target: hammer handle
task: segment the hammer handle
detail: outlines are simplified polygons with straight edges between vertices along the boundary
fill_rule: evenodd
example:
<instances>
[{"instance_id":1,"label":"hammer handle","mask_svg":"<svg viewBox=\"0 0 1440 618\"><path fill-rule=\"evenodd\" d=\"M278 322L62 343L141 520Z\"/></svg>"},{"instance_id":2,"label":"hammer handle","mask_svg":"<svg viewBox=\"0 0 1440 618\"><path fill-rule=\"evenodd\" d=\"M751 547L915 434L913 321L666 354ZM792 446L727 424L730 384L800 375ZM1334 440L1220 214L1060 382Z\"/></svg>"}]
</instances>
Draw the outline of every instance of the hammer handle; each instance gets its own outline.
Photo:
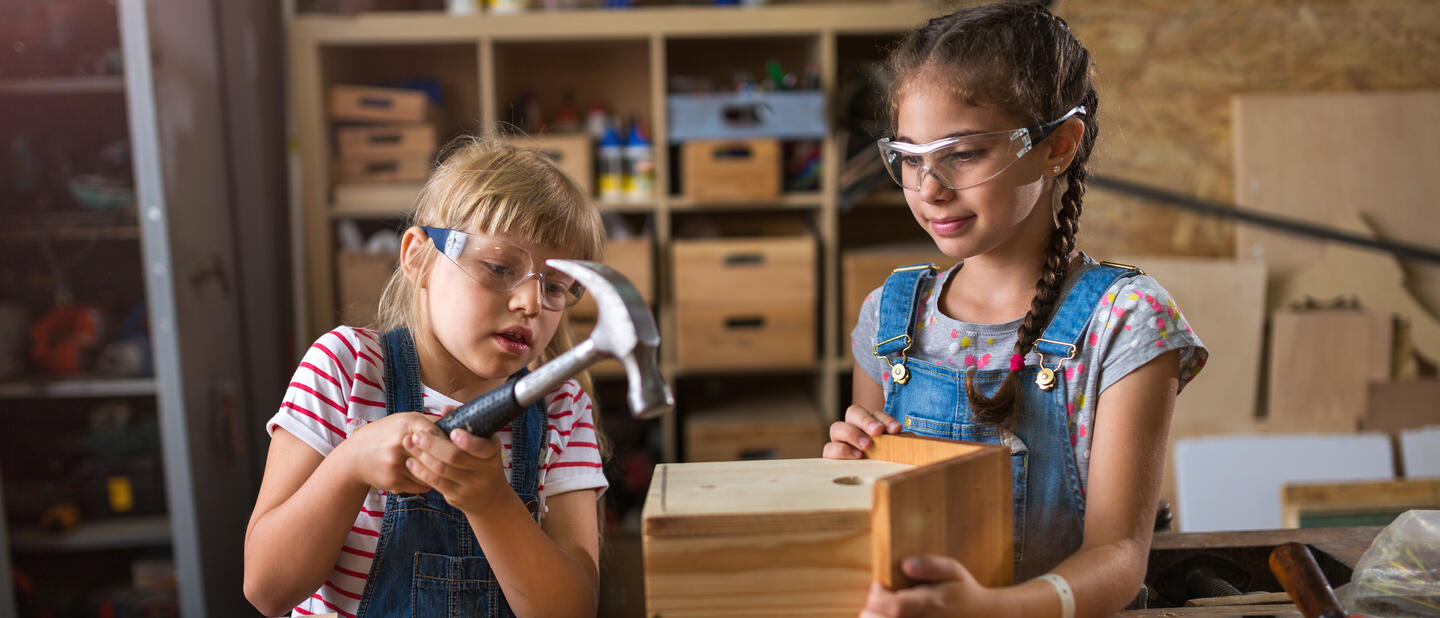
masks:
<instances>
[{"instance_id":1,"label":"hammer handle","mask_svg":"<svg viewBox=\"0 0 1440 618\"><path fill-rule=\"evenodd\" d=\"M516 384L519 378L512 378L499 387L466 403L438 420L436 424L447 436L454 428L460 428L480 437L489 437L523 414L526 407L517 401L515 391Z\"/></svg>"},{"instance_id":2,"label":"hammer handle","mask_svg":"<svg viewBox=\"0 0 1440 618\"><path fill-rule=\"evenodd\" d=\"M1275 547L1269 557L1269 568L1306 618L1344 618L1346 615L1310 551L1305 545L1291 542Z\"/></svg>"}]
</instances>

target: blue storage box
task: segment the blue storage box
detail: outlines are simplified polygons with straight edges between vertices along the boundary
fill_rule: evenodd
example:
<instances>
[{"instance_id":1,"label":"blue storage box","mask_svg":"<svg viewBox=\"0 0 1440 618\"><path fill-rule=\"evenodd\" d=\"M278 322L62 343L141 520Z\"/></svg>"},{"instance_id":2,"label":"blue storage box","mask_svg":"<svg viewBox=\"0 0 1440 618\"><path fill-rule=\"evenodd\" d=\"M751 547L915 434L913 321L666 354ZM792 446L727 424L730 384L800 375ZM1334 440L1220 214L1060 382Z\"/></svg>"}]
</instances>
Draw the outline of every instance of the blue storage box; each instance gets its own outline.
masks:
<instances>
[{"instance_id":1,"label":"blue storage box","mask_svg":"<svg viewBox=\"0 0 1440 618\"><path fill-rule=\"evenodd\" d=\"M674 143L703 139L776 138L781 139L822 139L828 131L825 96L822 91L773 91L746 93L679 94L668 96L669 142Z\"/></svg>"}]
</instances>

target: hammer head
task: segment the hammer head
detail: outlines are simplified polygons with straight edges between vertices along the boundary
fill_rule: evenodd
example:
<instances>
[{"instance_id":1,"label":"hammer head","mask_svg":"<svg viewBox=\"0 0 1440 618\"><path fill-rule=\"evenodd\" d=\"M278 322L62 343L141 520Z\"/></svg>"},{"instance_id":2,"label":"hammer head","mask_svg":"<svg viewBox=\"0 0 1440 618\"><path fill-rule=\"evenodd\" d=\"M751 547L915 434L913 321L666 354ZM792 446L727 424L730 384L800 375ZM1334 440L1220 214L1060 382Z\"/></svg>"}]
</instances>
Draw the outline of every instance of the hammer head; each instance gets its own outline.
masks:
<instances>
[{"instance_id":1,"label":"hammer head","mask_svg":"<svg viewBox=\"0 0 1440 618\"><path fill-rule=\"evenodd\" d=\"M605 265L591 261L551 259L545 263L557 270L572 276L584 286L594 299L598 308L597 322L588 340L600 354L617 358L625 368L628 382L628 402L633 415L639 418L649 418L669 410L674 405L673 396L659 369L658 360L659 333L646 302L626 277Z\"/></svg>"}]
</instances>

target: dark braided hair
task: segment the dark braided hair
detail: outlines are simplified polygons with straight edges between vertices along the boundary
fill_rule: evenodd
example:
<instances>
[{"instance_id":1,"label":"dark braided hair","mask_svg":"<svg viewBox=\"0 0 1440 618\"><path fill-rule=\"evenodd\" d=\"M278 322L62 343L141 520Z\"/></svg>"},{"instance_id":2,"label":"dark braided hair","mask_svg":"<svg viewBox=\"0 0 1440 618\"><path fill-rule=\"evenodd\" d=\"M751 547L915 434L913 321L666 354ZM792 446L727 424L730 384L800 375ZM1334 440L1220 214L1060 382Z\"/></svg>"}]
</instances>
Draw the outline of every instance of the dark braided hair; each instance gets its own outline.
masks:
<instances>
[{"instance_id":1,"label":"dark braided hair","mask_svg":"<svg viewBox=\"0 0 1440 618\"><path fill-rule=\"evenodd\" d=\"M889 80L889 127L896 130L898 106L915 80L939 80L971 106L992 105L1034 126L1057 119L1075 106L1085 106L1083 137L1064 176L1066 183L1047 250L1045 266L1030 307L1019 329L1015 354L1028 354L1055 310L1074 247L1085 188L1088 160L1098 133L1098 98L1093 84L1090 54L1071 33L1064 20L1051 14L1043 5L1030 2L1002 2L968 8L931 20L891 51L886 67ZM1011 370L993 397L985 397L975 385L973 366L966 377L966 391L977 421L1011 425L1017 413L1019 388L1018 370Z\"/></svg>"}]
</instances>

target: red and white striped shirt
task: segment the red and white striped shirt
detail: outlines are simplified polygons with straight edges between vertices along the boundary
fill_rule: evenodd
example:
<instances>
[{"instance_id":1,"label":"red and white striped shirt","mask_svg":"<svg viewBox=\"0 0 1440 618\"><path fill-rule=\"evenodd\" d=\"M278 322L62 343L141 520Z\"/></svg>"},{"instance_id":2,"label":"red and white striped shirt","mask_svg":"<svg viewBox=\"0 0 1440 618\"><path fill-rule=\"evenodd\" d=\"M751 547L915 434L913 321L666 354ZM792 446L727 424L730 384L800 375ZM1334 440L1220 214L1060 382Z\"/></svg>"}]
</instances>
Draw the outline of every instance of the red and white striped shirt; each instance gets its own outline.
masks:
<instances>
[{"instance_id":1,"label":"red and white striped shirt","mask_svg":"<svg viewBox=\"0 0 1440 618\"><path fill-rule=\"evenodd\" d=\"M340 326L319 338L306 353L291 381L279 411L267 422L267 430L272 436L276 428L282 428L326 456L352 432L386 415L383 357L378 333L371 330ZM578 490L599 489L601 494L608 485L602 471L590 399L575 380L567 381L541 399L548 415L548 442L542 453L537 489L542 506L547 497ZM372 488L366 497L331 572L319 590L293 610L296 616L330 613L353 617L364 589L381 528L385 499L384 493ZM439 418L444 408L463 404L426 386L423 394L425 413ZM508 426L498 432L503 449L503 461L509 477L511 432Z\"/></svg>"}]
</instances>

